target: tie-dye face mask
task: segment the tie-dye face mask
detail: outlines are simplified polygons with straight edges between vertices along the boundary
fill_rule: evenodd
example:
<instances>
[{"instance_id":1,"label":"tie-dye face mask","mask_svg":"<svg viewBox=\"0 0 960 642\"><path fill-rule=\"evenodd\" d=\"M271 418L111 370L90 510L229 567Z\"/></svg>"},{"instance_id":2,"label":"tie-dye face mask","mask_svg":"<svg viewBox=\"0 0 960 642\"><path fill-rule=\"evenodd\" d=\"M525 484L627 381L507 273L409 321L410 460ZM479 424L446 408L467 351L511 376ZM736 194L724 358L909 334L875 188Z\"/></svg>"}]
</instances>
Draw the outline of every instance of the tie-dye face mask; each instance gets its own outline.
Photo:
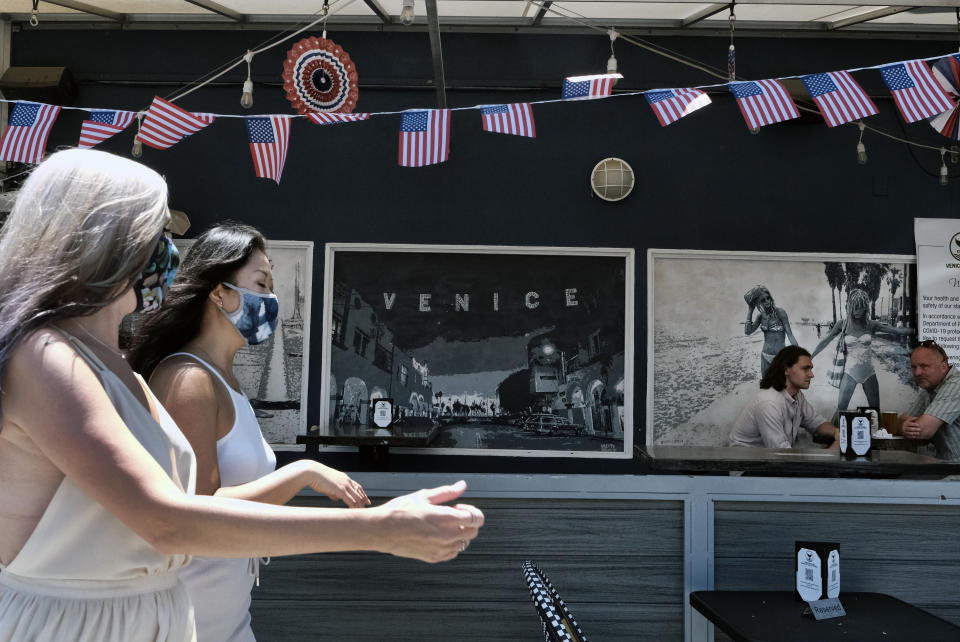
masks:
<instances>
[{"instance_id":1,"label":"tie-dye face mask","mask_svg":"<svg viewBox=\"0 0 960 642\"><path fill-rule=\"evenodd\" d=\"M267 340L271 335L276 327L279 309L277 295L258 293L224 282L223 285L241 294L242 302L234 312L228 312L220 308L223 313L250 345L255 345Z\"/></svg>"},{"instance_id":2,"label":"tie-dye face mask","mask_svg":"<svg viewBox=\"0 0 960 642\"><path fill-rule=\"evenodd\" d=\"M167 238L166 233L162 233L151 259L134 285L134 289L137 299L137 312L150 312L158 310L174 280L175 275L180 263L179 253L171 239Z\"/></svg>"}]
</instances>

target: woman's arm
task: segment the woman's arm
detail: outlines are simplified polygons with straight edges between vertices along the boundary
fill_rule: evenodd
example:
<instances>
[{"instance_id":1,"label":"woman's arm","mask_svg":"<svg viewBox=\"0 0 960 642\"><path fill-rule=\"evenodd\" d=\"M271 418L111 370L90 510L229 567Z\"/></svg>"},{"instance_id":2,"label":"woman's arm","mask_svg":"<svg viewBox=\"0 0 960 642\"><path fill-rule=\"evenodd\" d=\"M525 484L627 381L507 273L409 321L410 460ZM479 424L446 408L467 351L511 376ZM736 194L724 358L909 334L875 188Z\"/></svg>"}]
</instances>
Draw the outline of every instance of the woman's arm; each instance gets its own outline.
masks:
<instances>
[{"instance_id":1,"label":"woman's arm","mask_svg":"<svg viewBox=\"0 0 960 642\"><path fill-rule=\"evenodd\" d=\"M841 332L843 324L842 320L836 323L822 340L818 344L811 354L811 359L814 357Z\"/></svg>"},{"instance_id":2,"label":"woman's arm","mask_svg":"<svg viewBox=\"0 0 960 642\"><path fill-rule=\"evenodd\" d=\"M218 497L227 497L274 504L284 504L291 500L300 490L308 486L314 490L336 501L342 501L351 508L367 506L371 503L361 485L344 473L312 460L298 460L254 481L238 486L220 487L214 494Z\"/></svg>"},{"instance_id":3,"label":"woman's arm","mask_svg":"<svg viewBox=\"0 0 960 642\"><path fill-rule=\"evenodd\" d=\"M777 312L783 324L786 335L789 340L791 345L799 345L793 333L790 325L788 316L785 310L781 308L777 308Z\"/></svg>"},{"instance_id":4,"label":"woman's arm","mask_svg":"<svg viewBox=\"0 0 960 642\"><path fill-rule=\"evenodd\" d=\"M375 550L432 562L453 558L470 539L474 538L483 522L483 513L469 505L444 506L438 505L455 499L466 489L464 483L411 494L367 510L280 507L232 499L185 495L131 434L115 410L95 374L68 344L51 333L40 332L25 340L8 363L3 382L5 394L4 420L19 425L51 462L86 493L161 552L227 557L245 557L329 551Z\"/></svg>"},{"instance_id":5,"label":"woman's arm","mask_svg":"<svg viewBox=\"0 0 960 642\"><path fill-rule=\"evenodd\" d=\"M914 332L913 328L907 327L897 327L874 320L875 321L871 321L871 332L874 332L878 331L890 334L901 335L912 335Z\"/></svg>"},{"instance_id":6,"label":"woman's arm","mask_svg":"<svg viewBox=\"0 0 960 642\"><path fill-rule=\"evenodd\" d=\"M756 331L760 326L762 319L762 313L758 316L755 323L753 317L754 305L748 304L747 318L744 327L744 334L749 335Z\"/></svg>"},{"instance_id":7,"label":"woman's arm","mask_svg":"<svg viewBox=\"0 0 960 642\"><path fill-rule=\"evenodd\" d=\"M296 462L250 483L228 487L221 487L217 449L219 420L226 414L228 421L235 421L232 399L228 399L229 406L217 391L221 386L208 369L198 364L176 360L165 362L151 376L150 385L156 395L191 444L197 460L197 494L225 497L275 504L285 504L307 485L335 500L343 500L349 507L360 507L371 504L361 486L343 473L317 462L307 461Z\"/></svg>"}]
</instances>

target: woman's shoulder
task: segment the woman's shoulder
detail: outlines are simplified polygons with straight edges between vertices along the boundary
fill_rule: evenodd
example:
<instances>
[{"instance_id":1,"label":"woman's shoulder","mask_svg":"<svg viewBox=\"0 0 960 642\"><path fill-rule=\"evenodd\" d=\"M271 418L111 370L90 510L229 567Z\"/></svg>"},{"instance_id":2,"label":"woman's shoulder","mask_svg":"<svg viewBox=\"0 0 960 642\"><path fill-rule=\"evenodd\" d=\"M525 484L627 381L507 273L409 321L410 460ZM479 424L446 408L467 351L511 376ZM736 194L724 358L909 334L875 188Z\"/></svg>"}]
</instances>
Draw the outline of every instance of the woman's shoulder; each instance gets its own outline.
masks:
<instances>
[{"instance_id":1,"label":"woman's shoulder","mask_svg":"<svg viewBox=\"0 0 960 642\"><path fill-rule=\"evenodd\" d=\"M164 403L172 397L184 402L188 398L192 401L216 401L218 397L218 378L197 356L181 353L172 355L161 361L149 376L148 381L151 388Z\"/></svg>"},{"instance_id":2,"label":"woman's shoulder","mask_svg":"<svg viewBox=\"0 0 960 642\"><path fill-rule=\"evenodd\" d=\"M53 369L61 369L66 366L71 365L78 356L76 348L72 345L64 332L51 326L44 326L30 332L20 340L12 352L6 368L16 371L21 368L35 376L41 373L46 373Z\"/></svg>"}]
</instances>

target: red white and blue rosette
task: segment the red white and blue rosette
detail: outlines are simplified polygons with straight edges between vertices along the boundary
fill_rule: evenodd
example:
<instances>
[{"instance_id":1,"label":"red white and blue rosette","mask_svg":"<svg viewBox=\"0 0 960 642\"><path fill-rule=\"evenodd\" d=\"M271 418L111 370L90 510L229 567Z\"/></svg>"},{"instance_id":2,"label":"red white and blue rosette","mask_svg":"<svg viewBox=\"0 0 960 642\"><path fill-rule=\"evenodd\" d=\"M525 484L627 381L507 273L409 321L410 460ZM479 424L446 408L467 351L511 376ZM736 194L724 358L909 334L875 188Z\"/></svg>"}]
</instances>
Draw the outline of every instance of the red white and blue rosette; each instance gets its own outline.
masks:
<instances>
[{"instance_id":1,"label":"red white and blue rosette","mask_svg":"<svg viewBox=\"0 0 960 642\"><path fill-rule=\"evenodd\" d=\"M325 38L309 37L299 41L288 51L284 66L283 77L286 94L293 107L301 114L316 112L330 112L351 113L355 107L358 95L358 77L356 68L349 55L339 45Z\"/></svg>"},{"instance_id":2,"label":"red white and blue rosette","mask_svg":"<svg viewBox=\"0 0 960 642\"><path fill-rule=\"evenodd\" d=\"M932 70L934 76L954 104L953 108L936 116L931 117L927 119L931 126L944 136L955 141L960 141L960 107L958 103L960 99L960 55L954 54L940 59L933 65Z\"/></svg>"}]
</instances>

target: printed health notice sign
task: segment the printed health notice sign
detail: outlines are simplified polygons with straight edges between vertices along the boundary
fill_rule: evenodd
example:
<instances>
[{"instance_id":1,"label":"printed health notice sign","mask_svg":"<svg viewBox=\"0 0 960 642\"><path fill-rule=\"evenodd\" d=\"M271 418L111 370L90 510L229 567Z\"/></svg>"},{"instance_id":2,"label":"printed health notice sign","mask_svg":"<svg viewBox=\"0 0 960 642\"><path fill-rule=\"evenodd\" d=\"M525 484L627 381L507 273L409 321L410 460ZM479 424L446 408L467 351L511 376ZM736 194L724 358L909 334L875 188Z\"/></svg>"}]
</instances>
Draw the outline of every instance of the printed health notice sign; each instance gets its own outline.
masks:
<instances>
[{"instance_id":1,"label":"printed health notice sign","mask_svg":"<svg viewBox=\"0 0 960 642\"><path fill-rule=\"evenodd\" d=\"M951 360L960 356L960 219L915 218L915 239L917 251L917 282L918 340L932 339L942 346Z\"/></svg>"}]
</instances>

